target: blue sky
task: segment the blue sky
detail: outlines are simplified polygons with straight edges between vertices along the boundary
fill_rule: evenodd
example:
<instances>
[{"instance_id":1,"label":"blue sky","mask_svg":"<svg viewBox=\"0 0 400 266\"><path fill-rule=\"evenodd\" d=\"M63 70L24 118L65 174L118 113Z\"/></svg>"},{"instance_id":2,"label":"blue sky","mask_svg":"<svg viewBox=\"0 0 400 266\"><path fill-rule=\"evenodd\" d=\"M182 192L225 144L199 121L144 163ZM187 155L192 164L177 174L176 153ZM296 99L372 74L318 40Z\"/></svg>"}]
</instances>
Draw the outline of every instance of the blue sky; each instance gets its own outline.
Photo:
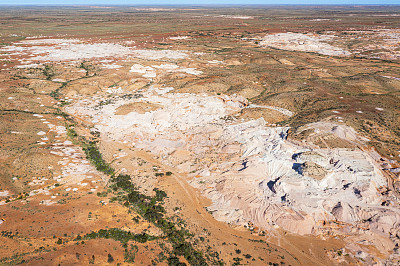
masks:
<instances>
[{"instance_id":1,"label":"blue sky","mask_svg":"<svg viewBox=\"0 0 400 266\"><path fill-rule=\"evenodd\" d=\"M101 5L144 5L142 4L151 5L160 5L183 4L195 5L208 4L400 4L400 0L325 0L149 0L147 1L133 0L66 0L0 0L0 4L13 5L73 5L77 4L88 5L92 5L96 4Z\"/></svg>"}]
</instances>

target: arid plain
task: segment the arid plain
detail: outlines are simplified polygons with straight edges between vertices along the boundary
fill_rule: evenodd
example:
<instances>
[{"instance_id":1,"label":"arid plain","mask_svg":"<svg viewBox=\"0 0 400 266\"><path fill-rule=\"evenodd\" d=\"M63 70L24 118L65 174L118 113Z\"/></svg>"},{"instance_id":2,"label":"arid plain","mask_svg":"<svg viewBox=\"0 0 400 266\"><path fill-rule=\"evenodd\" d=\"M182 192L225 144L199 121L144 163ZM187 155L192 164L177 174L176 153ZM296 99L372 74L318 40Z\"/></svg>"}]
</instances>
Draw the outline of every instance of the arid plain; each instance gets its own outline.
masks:
<instances>
[{"instance_id":1,"label":"arid plain","mask_svg":"<svg viewBox=\"0 0 400 266\"><path fill-rule=\"evenodd\" d=\"M0 13L0 265L43 265L104 264L129 265L398 265L400 236L400 6L363 6L145 7L72 6L64 7L3 7Z\"/></svg>"}]
</instances>

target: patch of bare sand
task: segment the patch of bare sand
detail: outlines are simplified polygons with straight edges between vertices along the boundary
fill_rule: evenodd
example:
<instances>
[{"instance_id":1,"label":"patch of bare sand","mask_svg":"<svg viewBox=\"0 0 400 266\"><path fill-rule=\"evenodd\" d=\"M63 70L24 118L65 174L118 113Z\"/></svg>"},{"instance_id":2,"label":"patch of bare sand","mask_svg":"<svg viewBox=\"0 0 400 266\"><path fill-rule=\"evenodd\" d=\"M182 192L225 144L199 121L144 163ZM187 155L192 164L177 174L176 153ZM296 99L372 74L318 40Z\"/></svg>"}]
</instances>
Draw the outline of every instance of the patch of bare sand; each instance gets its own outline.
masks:
<instances>
[{"instance_id":1,"label":"patch of bare sand","mask_svg":"<svg viewBox=\"0 0 400 266\"><path fill-rule=\"evenodd\" d=\"M120 78L118 77L111 76L106 79L103 77L97 76L93 76L95 77L90 77L83 79L76 80L69 83L66 87L67 88L66 92L66 96L73 96L77 94L86 95L92 95L96 93L103 88L107 88L113 85L119 81L120 81Z\"/></svg>"},{"instance_id":2,"label":"patch of bare sand","mask_svg":"<svg viewBox=\"0 0 400 266\"><path fill-rule=\"evenodd\" d=\"M33 89L36 93L49 93L55 90L60 87L60 84L47 80L32 80L29 85L29 88Z\"/></svg>"},{"instance_id":3,"label":"patch of bare sand","mask_svg":"<svg viewBox=\"0 0 400 266\"><path fill-rule=\"evenodd\" d=\"M273 124L284 120L287 119L287 116L278 111L264 108L246 108L248 109L243 109L239 118L250 119L257 119L261 117L264 118L265 121L270 124Z\"/></svg>"},{"instance_id":4,"label":"patch of bare sand","mask_svg":"<svg viewBox=\"0 0 400 266\"><path fill-rule=\"evenodd\" d=\"M176 92L181 93L206 93L204 92L213 93L225 93L228 89L229 91L230 86L222 83L208 82L200 82L202 83L198 83L191 86L185 86L181 88L175 89Z\"/></svg>"},{"instance_id":5,"label":"patch of bare sand","mask_svg":"<svg viewBox=\"0 0 400 266\"><path fill-rule=\"evenodd\" d=\"M126 104L118 107L115 112L116 115L125 115L132 112L136 112L140 114L143 114L147 112L154 111L163 107L157 104L146 102L131 102L133 103Z\"/></svg>"}]
</instances>

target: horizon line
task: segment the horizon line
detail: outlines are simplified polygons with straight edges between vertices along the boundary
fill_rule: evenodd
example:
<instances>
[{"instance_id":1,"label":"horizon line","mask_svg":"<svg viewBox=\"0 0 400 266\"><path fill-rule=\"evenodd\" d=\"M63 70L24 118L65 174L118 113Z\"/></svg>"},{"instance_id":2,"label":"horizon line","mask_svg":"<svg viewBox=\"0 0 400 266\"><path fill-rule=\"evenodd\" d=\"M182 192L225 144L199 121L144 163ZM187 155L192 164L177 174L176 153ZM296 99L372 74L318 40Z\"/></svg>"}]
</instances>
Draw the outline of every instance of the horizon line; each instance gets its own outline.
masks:
<instances>
[{"instance_id":1,"label":"horizon line","mask_svg":"<svg viewBox=\"0 0 400 266\"><path fill-rule=\"evenodd\" d=\"M358 3L344 4L95 4L97 3L89 4L17 4L6 4L0 3L0 6L89 6L87 7L94 6L139 6L143 7L144 6L151 7L155 6L159 7L166 6L194 6L192 7L199 6L400 6L400 4L365 4L361 3L357 4Z\"/></svg>"}]
</instances>

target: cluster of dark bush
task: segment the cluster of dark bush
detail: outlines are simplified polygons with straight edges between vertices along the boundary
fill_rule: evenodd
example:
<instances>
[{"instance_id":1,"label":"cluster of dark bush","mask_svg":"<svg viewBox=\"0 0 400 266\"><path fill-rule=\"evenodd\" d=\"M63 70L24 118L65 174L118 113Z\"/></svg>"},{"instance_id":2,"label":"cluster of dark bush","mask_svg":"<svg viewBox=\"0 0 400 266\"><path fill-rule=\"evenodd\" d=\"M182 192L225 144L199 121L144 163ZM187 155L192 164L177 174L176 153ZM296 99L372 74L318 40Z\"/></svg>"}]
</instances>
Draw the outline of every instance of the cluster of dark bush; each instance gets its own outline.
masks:
<instances>
[{"instance_id":1,"label":"cluster of dark bush","mask_svg":"<svg viewBox=\"0 0 400 266\"><path fill-rule=\"evenodd\" d=\"M113 175L114 173L114 169L107 163L103 159L101 154L96 145L96 142L91 141L89 142L83 142L82 145L83 150L84 150L87 157L90 161L96 168L99 171L104 173L108 175Z\"/></svg>"},{"instance_id":2,"label":"cluster of dark bush","mask_svg":"<svg viewBox=\"0 0 400 266\"><path fill-rule=\"evenodd\" d=\"M117 196L117 199L123 203L127 207L133 208L137 212L145 219L160 228L164 232L165 238L173 245L173 256L184 256L191 265L207 265L202 253L194 249L191 243L186 240L193 236L185 229L177 229L174 223L165 217L165 208L162 206L164 198L168 196L165 192L156 188L154 189L155 195L152 197L142 194L131 181L130 175L119 175L116 177L111 177L110 182L111 182L110 187L116 192L122 190L127 193ZM175 261L171 258L171 262Z\"/></svg>"},{"instance_id":3,"label":"cluster of dark bush","mask_svg":"<svg viewBox=\"0 0 400 266\"><path fill-rule=\"evenodd\" d=\"M163 200L168 196L165 192L156 188L154 189L155 195L151 197L140 192L137 187L133 184L129 175L115 175L115 170L103 159L102 155L98 149L95 141L89 141L78 136L73 129L69 135L74 140L78 139L88 159L96 168L99 171L110 176L109 182L109 186L116 196L111 200L116 200L120 202L125 206L134 210L145 219L161 229L164 234L164 238L172 244L173 249L170 255L170 263L174 263L176 258L183 255L187 261L192 265L208 265L202 253L195 249L188 239L194 236L187 230L183 228L178 228L169 218L165 217L165 210L163 206ZM136 241L142 243L156 238L145 233L139 234L134 234L117 228L107 229L103 229L97 232L93 232L84 236L88 239L97 238L107 238L116 240L126 244L130 240ZM167 175L173 174L168 172Z\"/></svg>"},{"instance_id":4,"label":"cluster of dark bush","mask_svg":"<svg viewBox=\"0 0 400 266\"><path fill-rule=\"evenodd\" d=\"M111 239L118 241L122 243L126 243L131 240L141 243L143 243L156 239L157 237L152 236L145 233L138 234L134 234L128 231L125 231L121 229L117 228L113 228L109 229L102 229L97 232L93 232L89 233L84 236L85 239L94 239L98 238Z\"/></svg>"}]
</instances>

